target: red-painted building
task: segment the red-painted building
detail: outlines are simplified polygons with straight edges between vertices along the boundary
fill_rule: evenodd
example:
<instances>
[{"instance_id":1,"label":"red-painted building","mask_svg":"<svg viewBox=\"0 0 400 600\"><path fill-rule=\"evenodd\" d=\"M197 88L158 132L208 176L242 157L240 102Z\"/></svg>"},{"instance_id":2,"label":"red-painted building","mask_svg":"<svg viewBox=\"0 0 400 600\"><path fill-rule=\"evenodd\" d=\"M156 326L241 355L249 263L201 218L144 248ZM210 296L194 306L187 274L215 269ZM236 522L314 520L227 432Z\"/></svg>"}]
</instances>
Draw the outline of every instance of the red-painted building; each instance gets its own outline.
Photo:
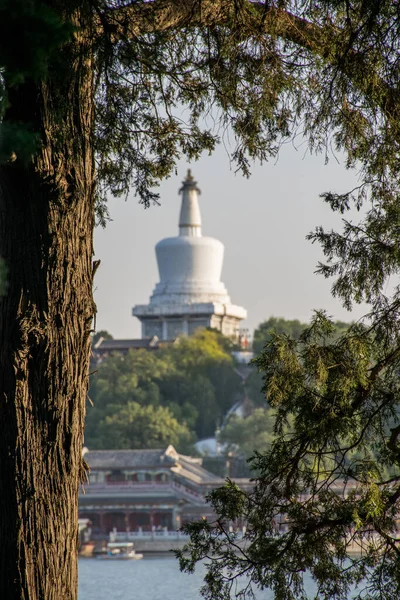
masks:
<instances>
[{"instance_id":1,"label":"red-painted building","mask_svg":"<svg viewBox=\"0 0 400 600\"><path fill-rule=\"evenodd\" d=\"M224 480L203 468L201 459L178 454L172 445L165 449L145 450L105 450L85 451L84 458L90 467L89 484L85 485L80 494L79 503L79 517L91 520L93 534L107 534L114 529L118 531L152 531L160 529L176 530L185 522L203 517L212 518L212 511L205 501L205 495L211 490L224 484Z\"/></svg>"}]
</instances>

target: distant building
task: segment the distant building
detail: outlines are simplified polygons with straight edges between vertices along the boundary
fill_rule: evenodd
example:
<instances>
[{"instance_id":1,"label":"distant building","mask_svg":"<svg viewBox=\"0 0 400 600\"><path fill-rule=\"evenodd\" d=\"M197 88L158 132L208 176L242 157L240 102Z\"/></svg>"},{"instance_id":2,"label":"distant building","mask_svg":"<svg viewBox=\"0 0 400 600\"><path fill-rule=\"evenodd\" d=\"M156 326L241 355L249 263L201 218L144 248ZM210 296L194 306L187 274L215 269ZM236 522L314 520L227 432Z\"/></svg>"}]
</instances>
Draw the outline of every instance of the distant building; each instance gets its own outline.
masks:
<instances>
[{"instance_id":1,"label":"distant building","mask_svg":"<svg viewBox=\"0 0 400 600\"><path fill-rule=\"evenodd\" d=\"M211 327L232 338L238 338L239 323L248 315L243 307L233 305L224 284L220 280L222 271L224 247L221 242L213 238L201 236L201 219L198 198L200 191L189 170L181 189L182 197L178 236L164 239L155 246L160 280L156 285L148 305L136 305L131 312L142 322L142 338L152 338L156 335L159 340L172 340L181 335L191 335L198 327Z\"/></svg>"},{"instance_id":2,"label":"distant building","mask_svg":"<svg viewBox=\"0 0 400 600\"><path fill-rule=\"evenodd\" d=\"M161 342L156 335L152 338L142 339L105 339L101 337L92 348L94 358L95 362L99 362L113 354L117 353L120 354L125 354L131 350L143 350L154 351L174 343L174 340L166 342Z\"/></svg>"},{"instance_id":3,"label":"distant building","mask_svg":"<svg viewBox=\"0 0 400 600\"><path fill-rule=\"evenodd\" d=\"M213 489L224 484L224 479L202 468L202 459L189 457L177 453L172 445L165 449L139 450L105 450L85 451L84 458L90 468L89 483L79 495L79 518L91 520L93 532L104 535L115 529L119 531L151 531L158 528L177 529L186 521L213 516L210 507L205 501L205 495ZM247 479L243 485L250 485Z\"/></svg>"}]
</instances>

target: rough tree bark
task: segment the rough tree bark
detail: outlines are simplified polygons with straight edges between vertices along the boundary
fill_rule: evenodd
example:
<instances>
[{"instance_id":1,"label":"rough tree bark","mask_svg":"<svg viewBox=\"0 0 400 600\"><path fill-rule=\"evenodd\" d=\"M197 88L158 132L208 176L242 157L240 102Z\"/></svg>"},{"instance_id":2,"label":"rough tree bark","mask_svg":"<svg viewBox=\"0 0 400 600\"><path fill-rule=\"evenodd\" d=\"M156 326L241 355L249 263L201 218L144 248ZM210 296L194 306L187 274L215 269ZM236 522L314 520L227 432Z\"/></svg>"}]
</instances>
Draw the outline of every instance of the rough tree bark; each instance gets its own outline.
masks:
<instances>
[{"instance_id":1,"label":"rough tree bark","mask_svg":"<svg viewBox=\"0 0 400 600\"><path fill-rule=\"evenodd\" d=\"M82 443L90 348L90 333L95 308L92 297L92 242L94 211L94 169L92 143L93 113L93 87L91 61L90 13L81 8L67 16L80 27L72 42L59 51L44 82L36 83L29 81L10 93L10 106L5 119L28 123L41 134L42 148L27 168L17 159L0 169L0 254L7 262L9 277L8 293L0 302L0 599L63 600L77 598L77 517L79 484L82 478Z\"/></svg>"}]
</instances>

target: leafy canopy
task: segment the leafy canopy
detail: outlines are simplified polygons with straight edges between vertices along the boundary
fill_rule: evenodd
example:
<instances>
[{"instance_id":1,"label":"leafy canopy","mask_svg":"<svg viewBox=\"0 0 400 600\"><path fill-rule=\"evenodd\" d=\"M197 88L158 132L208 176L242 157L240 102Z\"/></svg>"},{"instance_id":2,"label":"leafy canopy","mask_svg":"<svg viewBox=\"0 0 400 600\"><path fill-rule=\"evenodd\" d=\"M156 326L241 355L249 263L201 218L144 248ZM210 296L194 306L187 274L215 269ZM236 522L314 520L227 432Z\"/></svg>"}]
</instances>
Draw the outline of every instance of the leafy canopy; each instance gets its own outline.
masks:
<instances>
[{"instance_id":1,"label":"leafy canopy","mask_svg":"<svg viewBox=\"0 0 400 600\"><path fill-rule=\"evenodd\" d=\"M248 176L252 159L266 160L277 155L281 143L293 136L304 135L312 149L325 152L327 147L347 153L349 165L360 169L363 184L353 193L326 197L336 208L344 208L353 200L359 204L370 190L381 189L382 181L377 181L376 172L386 173L385 191L390 194L389 173L397 171L393 152L398 134L396 35L396 5L388 0L347 3L341 0L305 3L289 0L270 2L243 0L160 0L128 2L121 0L78 0L65 3L16 0L1 0L3 36L0 52L0 64L3 69L3 99L6 103L11 88L23 80L45 80L54 76L60 66L58 49L73 35L83 35L92 52L92 65L96 91L94 142L96 148L98 193L100 200L105 201L107 193L126 194L131 187L146 205L158 199L154 189L160 179L173 173L178 156L196 159L203 150L210 152L221 139L232 139L232 161ZM77 7L91 14L91 31L76 31L69 24ZM31 23L21 35L13 35L22 15ZM21 125L7 118L6 127L16 128Z\"/></svg>"},{"instance_id":2,"label":"leafy canopy","mask_svg":"<svg viewBox=\"0 0 400 600\"><path fill-rule=\"evenodd\" d=\"M110 431L112 424L122 419L122 415L129 405L135 404L143 408L147 407L168 409L168 413L187 430L180 440L173 443L182 451L188 449L189 440L194 441L195 437L207 437L213 434L218 423L238 398L238 387L239 377L234 368L232 357L224 350L227 343L223 336L213 331L198 330L191 338L180 338L174 345L156 351L132 350L125 355L116 354L109 357L93 368L94 372L91 383L90 396L93 406L89 404L87 412L85 442L90 448L111 447ZM135 447L126 445L128 439L119 426L112 437L114 447ZM166 411L159 411L158 418L165 420ZM145 429L139 439L146 435ZM131 444L136 443L131 436Z\"/></svg>"},{"instance_id":3,"label":"leafy canopy","mask_svg":"<svg viewBox=\"0 0 400 600\"><path fill-rule=\"evenodd\" d=\"M184 424L179 423L172 414L168 407L148 405L142 406L136 402L129 401L123 406L114 406L114 411L99 424L99 436L102 441L103 448L110 449L135 449L164 447L170 444L184 450L189 448L193 442L193 435Z\"/></svg>"},{"instance_id":4,"label":"leafy canopy","mask_svg":"<svg viewBox=\"0 0 400 600\"><path fill-rule=\"evenodd\" d=\"M251 414L243 418L234 415L230 416L226 424L221 432L221 440L226 446L225 453L242 456L249 458L253 455L255 451L260 453L266 451L270 446L274 438L273 432L274 420L274 415L273 411L260 407L252 411Z\"/></svg>"},{"instance_id":5,"label":"leafy canopy","mask_svg":"<svg viewBox=\"0 0 400 600\"><path fill-rule=\"evenodd\" d=\"M37 83L47 78L50 62L59 60L59 50L61 46L69 41L74 32L73 26L60 15L58 11L51 7L46 3L39 0L0 0L0 164L17 158L27 165L40 146L40 133L34 130L32 124L20 121L8 120L2 121L6 111L10 107L9 92L27 81L33 81Z\"/></svg>"},{"instance_id":6,"label":"leafy canopy","mask_svg":"<svg viewBox=\"0 0 400 600\"><path fill-rule=\"evenodd\" d=\"M263 349L265 345L271 338L273 333L280 334L284 334L294 339L298 339L303 331L308 327L308 323L302 323L296 319L287 319L279 317L271 317L264 321L255 329L253 339L253 350L255 354L259 354ZM347 330L350 324L336 320L335 325L335 331L337 336Z\"/></svg>"},{"instance_id":7,"label":"leafy canopy","mask_svg":"<svg viewBox=\"0 0 400 600\"><path fill-rule=\"evenodd\" d=\"M347 599L353 585L360 583L359 598L395 598L399 593L397 530L400 490L400 453L397 441L400 430L398 407L400 390L398 378L400 346L388 349L386 339L379 338L379 328L354 325L341 338L336 338L333 323L322 313L317 313L311 325L295 340L275 333L256 362L263 373L265 395L275 412L274 439L265 452L255 454L251 462L256 475L253 491L245 492L230 484L213 492L209 498L218 516L216 523L200 522L185 527L191 534L191 542L180 556L181 567L190 571L198 561L208 559L208 572L204 593L206 598L220 599L250 593L250 586L272 588L278 599L306 598L303 574L308 571L316 581L319 598ZM230 523L245 523L247 528L244 542L239 543L228 527ZM246 574L245 588L234 587L233 582L240 574ZM362 555L348 556L348 547L363 551Z\"/></svg>"}]
</instances>

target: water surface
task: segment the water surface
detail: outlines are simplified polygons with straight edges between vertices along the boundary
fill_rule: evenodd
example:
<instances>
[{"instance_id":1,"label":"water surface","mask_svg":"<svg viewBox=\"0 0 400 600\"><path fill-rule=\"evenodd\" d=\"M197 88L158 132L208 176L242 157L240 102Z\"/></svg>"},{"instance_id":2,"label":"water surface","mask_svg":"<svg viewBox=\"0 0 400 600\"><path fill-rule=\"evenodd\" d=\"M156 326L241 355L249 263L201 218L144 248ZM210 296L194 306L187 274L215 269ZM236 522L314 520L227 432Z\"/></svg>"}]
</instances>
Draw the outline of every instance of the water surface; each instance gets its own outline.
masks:
<instances>
[{"instance_id":1,"label":"water surface","mask_svg":"<svg viewBox=\"0 0 400 600\"><path fill-rule=\"evenodd\" d=\"M79 600L202 600L200 589L203 584L204 569L200 565L194 574L189 575L179 571L178 562L172 555L165 554L156 556L146 555L142 560L112 561L91 559L79 559ZM255 600L272 600L273 594L269 591L257 591ZM307 586L310 596L315 588L310 579Z\"/></svg>"},{"instance_id":2,"label":"water surface","mask_svg":"<svg viewBox=\"0 0 400 600\"><path fill-rule=\"evenodd\" d=\"M142 560L132 561L111 561L91 559L79 559L79 600L201 600L199 590L202 584L202 574L199 570L193 575L189 575L179 572L177 560L172 556L164 557L146 557Z\"/></svg>"}]
</instances>

